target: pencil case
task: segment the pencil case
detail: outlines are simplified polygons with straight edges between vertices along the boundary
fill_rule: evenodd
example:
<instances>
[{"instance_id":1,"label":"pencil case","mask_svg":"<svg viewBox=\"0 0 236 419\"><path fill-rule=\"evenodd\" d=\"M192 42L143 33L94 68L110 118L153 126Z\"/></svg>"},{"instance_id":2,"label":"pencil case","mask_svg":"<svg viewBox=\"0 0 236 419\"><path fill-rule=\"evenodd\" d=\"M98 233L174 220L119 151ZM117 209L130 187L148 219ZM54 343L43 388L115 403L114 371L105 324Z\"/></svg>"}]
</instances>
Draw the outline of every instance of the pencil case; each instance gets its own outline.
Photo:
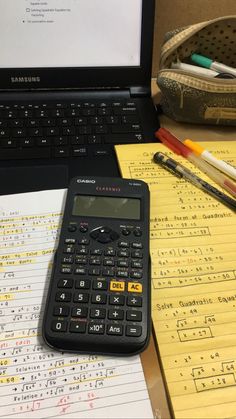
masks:
<instances>
[{"instance_id":1,"label":"pencil case","mask_svg":"<svg viewBox=\"0 0 236 419\"><path fill-rule=\"evenodd\" d=\"M179 62L193 64L190 60L191 54L199 54L210 57L215 61L219 62L231 67L236 68L236 16L227 16L203 22L166 33L164 43L162 47L160 61L160 68L157 78L157 83L161 92L161 106L162 110L166 115L175 120L192 123L207 124L236 125L236 78L228 79L197 74L187 70L172 68L173 63Z\"/></svg>"}]
</instances>

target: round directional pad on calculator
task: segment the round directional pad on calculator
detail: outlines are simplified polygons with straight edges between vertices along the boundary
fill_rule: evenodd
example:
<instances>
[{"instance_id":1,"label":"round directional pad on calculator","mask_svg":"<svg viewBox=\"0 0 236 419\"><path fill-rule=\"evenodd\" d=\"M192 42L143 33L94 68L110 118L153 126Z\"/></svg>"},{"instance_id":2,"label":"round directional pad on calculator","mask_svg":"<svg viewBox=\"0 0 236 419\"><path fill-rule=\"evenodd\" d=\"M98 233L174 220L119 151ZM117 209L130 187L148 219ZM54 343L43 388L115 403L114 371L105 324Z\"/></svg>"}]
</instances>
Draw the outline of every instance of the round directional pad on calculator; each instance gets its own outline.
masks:
<instances>
[{"instance_id":1,"label":"round directional pad on calculator","mask_svg":"<svg viewBox=\"0 0 236 419\"><path fill-rule=\"evenodd\" d=\"M106 226L102 226L100 227L95 229L90 232L90 237L95 240L101 243L105 243L104 244L117 240L119 238L119 234L110 228Z\"/></svg>"}]
</instances>

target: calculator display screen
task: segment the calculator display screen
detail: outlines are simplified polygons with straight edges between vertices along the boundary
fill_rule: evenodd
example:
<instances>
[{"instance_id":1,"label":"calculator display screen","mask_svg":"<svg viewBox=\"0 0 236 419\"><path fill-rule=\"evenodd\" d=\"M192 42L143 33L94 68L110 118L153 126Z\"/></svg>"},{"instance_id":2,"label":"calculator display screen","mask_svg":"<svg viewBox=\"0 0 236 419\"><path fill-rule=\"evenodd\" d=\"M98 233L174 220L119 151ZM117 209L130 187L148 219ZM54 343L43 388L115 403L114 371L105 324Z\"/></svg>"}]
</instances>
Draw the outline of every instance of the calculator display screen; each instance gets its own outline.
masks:
<instances>
[{"instance_id":1,"label":"calculator display screen","mask_svg":"<svg viewBox=\"0 0 236 419\"><path fill-rule=\"evenodd\" d=\"M84 195L75 195L72 211L72 215L77 216L103 217L110 218L125 219L140 220L140 199L135 198L117 197L98 196Z\"/></svg>"}]
</instances>

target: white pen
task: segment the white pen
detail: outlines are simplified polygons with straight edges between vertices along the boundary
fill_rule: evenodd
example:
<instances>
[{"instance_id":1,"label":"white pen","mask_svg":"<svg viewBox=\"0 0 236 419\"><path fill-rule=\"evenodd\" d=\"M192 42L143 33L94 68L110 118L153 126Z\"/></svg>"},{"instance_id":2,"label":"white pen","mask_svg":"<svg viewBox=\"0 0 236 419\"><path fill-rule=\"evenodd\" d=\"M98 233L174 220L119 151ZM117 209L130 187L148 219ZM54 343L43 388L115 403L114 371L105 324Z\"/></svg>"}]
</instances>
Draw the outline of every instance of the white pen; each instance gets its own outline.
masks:
<instances>
[{"instance_id":1,"label":"white pen","mask_svg":"<svg viewBox=\"0 0 236 419\"><path fill-rule=\"evenodd\" d=\"M236 180L236 168L234 167L222 160L217 159L216 157L212 155L209 151L204 149L200 144L194 142L189 139L187 139L182 141L188 148L192 150L195 155L200 157L222 172L223 172L229 176L233 179Z\"/></svg>"},{"instance_id":2,"label":"white pen","mask_svg":"<svg viewBox=\"0 0 236 419\"><path fill-rule=\"evenodd\" d=\"M189 64L183 63L179 61L171 63L171 68L176 69L178 69L190 72L195 74L204 76L213 77L213 78L219 75L219 73L210 69L205 68Z\"/></svg>"}]
</instances>

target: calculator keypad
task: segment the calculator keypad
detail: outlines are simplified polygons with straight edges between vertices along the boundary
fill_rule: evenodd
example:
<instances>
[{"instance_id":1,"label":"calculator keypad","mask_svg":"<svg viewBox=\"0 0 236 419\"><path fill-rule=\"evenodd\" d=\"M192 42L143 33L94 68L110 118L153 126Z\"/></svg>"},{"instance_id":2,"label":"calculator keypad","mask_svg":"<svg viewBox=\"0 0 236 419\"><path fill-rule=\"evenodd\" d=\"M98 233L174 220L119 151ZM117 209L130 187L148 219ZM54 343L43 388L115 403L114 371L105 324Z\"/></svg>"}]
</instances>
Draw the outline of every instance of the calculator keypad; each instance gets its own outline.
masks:
<instances>
[{"instance_id":1,"label":"calculator keypad","mask_svg":"<svg viewBox=\"0 0 236 419\"><path fill-rule=\"evenodd\" d=\"M60 272L57 284L57 288L53 310L54 319L51 324L51 331L61 333L68 332L72 334L79 334L110 335L119 337L124 336L129 338L142 336L143 308L143 245L139 239L142 235L141 229L135 229L131 235L131 229L123 228L121 232L124 239L116 232L106 226L97 228L89 232L86 226L82 226L78 229L82 234L77 241L72 237L66 237L60 262Z\"/></svg>"}]
</instances>

